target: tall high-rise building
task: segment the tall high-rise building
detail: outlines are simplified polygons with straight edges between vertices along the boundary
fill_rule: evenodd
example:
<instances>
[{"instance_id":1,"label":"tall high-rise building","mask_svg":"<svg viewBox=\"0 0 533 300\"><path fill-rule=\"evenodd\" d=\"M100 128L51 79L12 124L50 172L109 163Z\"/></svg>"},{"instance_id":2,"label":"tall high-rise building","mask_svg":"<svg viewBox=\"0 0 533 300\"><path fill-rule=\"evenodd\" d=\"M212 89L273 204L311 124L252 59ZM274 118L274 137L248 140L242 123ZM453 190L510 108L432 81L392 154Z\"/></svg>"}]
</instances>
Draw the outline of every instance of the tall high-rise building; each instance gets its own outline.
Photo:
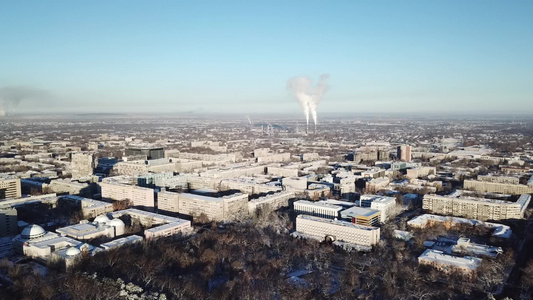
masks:
<instances>
[{"instance_id":1,"label":"tall high-rise building","mask_svg":"<svg viewBox=\"0 0 533 300\"><path fill-rule=\"evenodd\" d=\"M402 161L410 162L411 160L411 146L407 145L402 145L397 147L397 158Z\"/></svg>"},{"instance_id":2,"label":"tall high-rise building","mask_svg":"<svg viewBox=\"0 0 533 300\"><path fill-rule=\"evenodd\" d=\"M72 153L71 166L72 178L80 178L92 176L96 167L96 161L94 155L90 153L89 154L81 153Z\"/></svg>"}]
</instances>

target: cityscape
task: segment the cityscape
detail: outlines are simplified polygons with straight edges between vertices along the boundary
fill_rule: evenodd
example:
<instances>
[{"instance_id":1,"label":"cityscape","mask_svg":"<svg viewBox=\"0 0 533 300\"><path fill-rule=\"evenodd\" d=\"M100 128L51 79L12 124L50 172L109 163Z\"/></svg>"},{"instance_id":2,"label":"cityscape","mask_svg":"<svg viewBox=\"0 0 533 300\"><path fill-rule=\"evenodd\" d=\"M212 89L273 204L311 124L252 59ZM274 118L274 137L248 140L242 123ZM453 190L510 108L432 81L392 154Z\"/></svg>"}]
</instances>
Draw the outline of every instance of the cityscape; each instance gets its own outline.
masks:
<instances>
[{"instance_id":1,"label":"cityscape","mask_svg":"<svg viewBox=\"0 0 533 300\"><path fill-rule=\"evenodd\" d=\"M0 33L6 44L0 51L0 125L0 299L152 299L404 299L408 300L451 299L525 300L533 297L533 101L531 48L533 33L532 4L470 2L455 12L461 2L388 2L260 2L223 1L136 2L52 3L46 6L39 1L0 3L0 24L14 24ZM367 68L367 76L354 75L353 67ZM359 50L360 39L374 46ZM445 30L438 42L432 36ZM503 24L493 25L495 14ZM517 49L515 55L501 56Z\"/></svg>"}]
</instances>

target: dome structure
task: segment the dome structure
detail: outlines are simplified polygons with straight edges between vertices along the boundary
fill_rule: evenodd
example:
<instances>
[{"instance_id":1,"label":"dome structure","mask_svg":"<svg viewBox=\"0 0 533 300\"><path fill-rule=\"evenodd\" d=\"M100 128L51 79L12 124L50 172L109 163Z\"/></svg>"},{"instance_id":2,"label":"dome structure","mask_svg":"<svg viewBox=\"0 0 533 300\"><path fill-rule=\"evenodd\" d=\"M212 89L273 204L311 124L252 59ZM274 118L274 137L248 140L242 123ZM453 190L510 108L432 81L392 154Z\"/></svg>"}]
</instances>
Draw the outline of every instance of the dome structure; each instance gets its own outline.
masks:
<instances>
[{"instance_id":1,"label":"dome structure","mask_svg":"<svg viewBox=\"0 0 533 300\"><path fill-rule=\"evenodd\" d=\"M47 233L46 232L41 226L33 224L34 225L30 225L23 229L22 234L21 232L21 237L25 239L33 239L41 237L45 235Z\"/></svg>"},{"instance_id":2,"label":"dome structure","mask_svg":"<svg viewBox=\"0 0 533 300\"><path fill-rule=\"evenodd\" d=\"M65 253L68 256L75 256L80 254L82 252L77 248L75 247L71 247L67 249Z\"/></svg>"},{"instance_id":3,"label":"dome structure","mask_svg":"<svg viewBox=\"0 0 533 300\"><path fill-rule=\"evenodd\" d=\"M116 218L117 219L113 219L106 224L114 227L125 227L125 223L120 219Z\"/></svg>"},{"instance_id":4,"label":"dome structure","mask_svg":"<svg viewBox=\"0 0 533 300\"><path fill-rule=\"evenodd\" d=\"M106 223L110 221L110 219L105 215L100 215L98 216L94 219L93 223Z\"/></svg>"},{"instance_id":5,"label":"dome structure","mask_svg":"<svg viewBox=\"0 0 533 300\"><path fill-rule=\"evenodd\" d=\"M120 219L117 218L112 220L106 225L109 225L113 227L115 232L115 236L119 236L124 234L125 232L125 223Z\"/></svg>"}]
</instances>

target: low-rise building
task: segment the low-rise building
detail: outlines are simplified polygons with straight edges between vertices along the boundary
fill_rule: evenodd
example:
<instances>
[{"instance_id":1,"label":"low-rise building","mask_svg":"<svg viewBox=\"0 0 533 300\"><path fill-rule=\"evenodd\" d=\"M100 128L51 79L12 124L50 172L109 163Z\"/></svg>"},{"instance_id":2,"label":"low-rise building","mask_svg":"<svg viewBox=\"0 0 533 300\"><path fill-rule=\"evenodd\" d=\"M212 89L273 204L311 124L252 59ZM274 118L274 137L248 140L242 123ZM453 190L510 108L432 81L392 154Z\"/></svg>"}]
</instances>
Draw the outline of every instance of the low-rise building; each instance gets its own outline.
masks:
<instances>
[{"instance_id":1,"label":"low-rise building","mask_svg":"<svg viewBox=\"0 0 533 300\"><path fill-rule=\"evenodd\" d=\"M302 214L332 219L339 218L339 215L343 208L342 206L324 203L325 202L313 202L305 200L294 201L294 211L299 214Z\"/></svg>"},{"instance_id":2,"label":"low-rise building","mask_svg":"<svg viewBox=\"0 0 533 300\"><path fill-rule=\"evenodd\" d=\"M312 236L324 240L328 238L335 241L341 241L358 245L371 246L377 244L380 238L380 228L354 224L350 222L334 220L305 215L299 215L296 220L296 231L302 234Z\"/></svg>"},{"instance_id":3,"label":"low-rise building","mask_svg":"<svg viewBox=\"0 0 533 300\"><path fill-rule=\"evenodd\" d=\"M471 240L467 238L460 238L457 240L457 244L452 247L452 252L461 254L476 255L485 256L494 258L503 253L503 248L499 247L478 244L471 242Z\"/></svg>"},{"instance_id":4,"label":"low-rise building","mask_svg":"<svg viewBox=\"0 0 533 300\"><path fill-rule=\"evenodd\" d=\"M510 238L512 234L512 230L509 226L497 223L484 222L482 221L463 218L446 216L441 216L429 214L423 214L412 219L407 222L407 225L414 228L425 228L433 226L435 224L444 224L447 229L448 229L455 225L463 224L468 225L472 227L484 227L488 228L493 229L492 235L496 237L505 238Z\"/></svg>"},{"instance_id":5,"label":"low-rise building","mask_svg":"<svg viewBox=\"0 0 533 300\"><path fill-rule=\"evenodd\" d=\"M248 202L248 211L251 216L255 214L259 210L266 213L279 209L281 207L287 206L289 205L288 201L296 196L293 192L286 191L282 191L277 193L271 194L252 200Z\"/></svg>"},{"instance_id":6,"label":"low-rise building","mask_svg":"<svg viewBox=\"0 0 533 300\"><path fill-rule=\"evenodd\" d=\"M381 213L379 210L363 208L359 207L352 207L347 209L340 212L341 218L345 220L349 220L353 223L362 225L371 226L375 226L379 225L381 218Z\"/></svg>"},{"instance_id":7,"label":"low-rise building","mask_svg":"<svg viewBox=\"0 0 533 300\"><path fill-rule=\"evenodd\" d=\"M113 211L113 204L108 202L100 201L92 199L82 197L74 195L68 195L66 196L62 196L61 199L73 202L80 206L84 218L87 219L94 218L100 215L106 214Z\"/></svg>"},{"instance_id":8,"label":"low-rise building","mask_svg":"<svg viewBox=\"0 0 533 300\"><path fill-rule=\"evenodd\" d=\"M117 211L110 214L116 219L123 215L128 215L132 218L134 218L140 222L144 227L151 227L143 232L146 239L150 239L170 236L178 234L186 235L191 233L193 229L190 221L178 218L159 214L130 208L125 210Z\"/></svg>"},{"instance_id":9,"label":"low-rise building","mask_svg":"<svg viewBox=\"0 0 533 300\"><path fill-rule=\"evenodd\" d=\"M476 270L479 266L482 260L478 258L469 256L461 257L449 255L439 250L427 249L423 254L418 257L419 264L424 265L428 265L436 268L446 273L448 273L454 270L460 271L469 274Z\"/></svg>"}]
</instances>

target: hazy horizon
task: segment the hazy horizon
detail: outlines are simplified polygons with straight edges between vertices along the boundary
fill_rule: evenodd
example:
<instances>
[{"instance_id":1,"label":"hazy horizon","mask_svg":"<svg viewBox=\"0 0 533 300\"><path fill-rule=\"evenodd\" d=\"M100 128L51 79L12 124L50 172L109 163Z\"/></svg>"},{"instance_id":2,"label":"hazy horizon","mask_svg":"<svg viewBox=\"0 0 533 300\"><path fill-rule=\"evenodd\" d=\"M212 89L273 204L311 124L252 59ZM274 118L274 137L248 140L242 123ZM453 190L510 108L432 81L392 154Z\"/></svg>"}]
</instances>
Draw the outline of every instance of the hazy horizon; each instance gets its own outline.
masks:
<instances>
[{"instance_id":1,"label":"hazy horizon","mask_svg":"<svg viewBox=\"0 0 533 300\"><path fill-rule=\"evenodd\" d=\"M302 115L300 104L286 90L287 81L294 76L307 76L316 83L322 73L330 74L329 87L318 107L318 116L329 113L482 114L513 114L524 115L533 113L533 53L533 2L463 1L400 2L396 1L335 1L327 2L285 1L254 2L238 1L160 1L156 2L104 1L81 2L3 1L0 5L0 64L0 88L20 87L28 91L14 111L16 115L84 112L95 113L226 113L230 114L271 113Z\"/></svg>"}]
</instances>

